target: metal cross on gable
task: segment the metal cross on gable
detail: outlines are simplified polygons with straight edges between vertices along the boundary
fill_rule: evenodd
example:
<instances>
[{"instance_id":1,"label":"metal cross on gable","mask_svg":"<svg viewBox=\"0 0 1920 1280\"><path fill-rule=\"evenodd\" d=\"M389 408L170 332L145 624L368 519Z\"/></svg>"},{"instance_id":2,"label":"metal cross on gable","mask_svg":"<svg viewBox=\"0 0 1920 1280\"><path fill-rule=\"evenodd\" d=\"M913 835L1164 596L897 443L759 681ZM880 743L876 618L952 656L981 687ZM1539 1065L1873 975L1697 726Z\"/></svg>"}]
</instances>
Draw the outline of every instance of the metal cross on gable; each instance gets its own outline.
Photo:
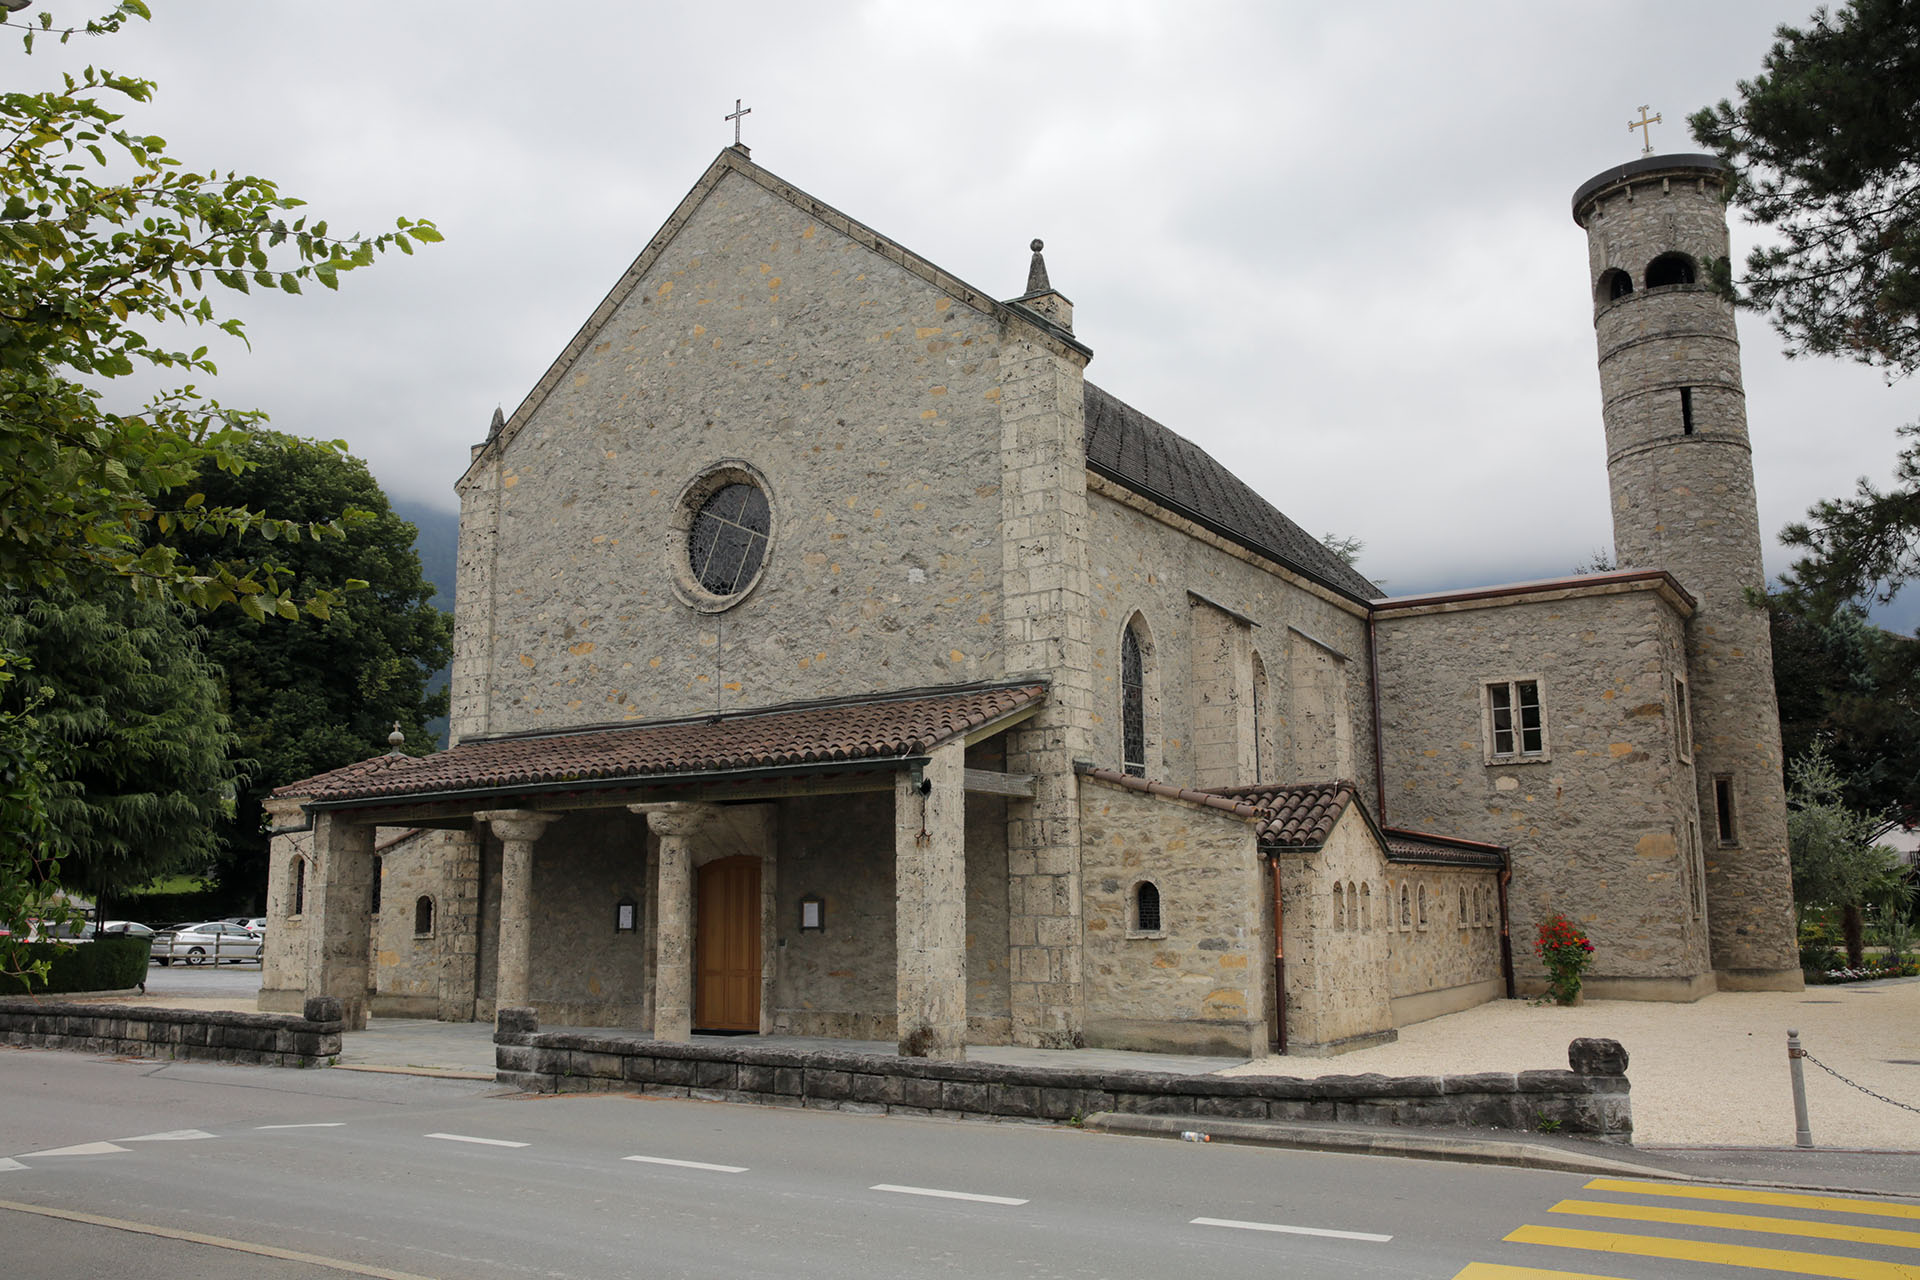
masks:
<instances>
[{"instance_id":1,"label":"metal cross on gable","mask_svg":"<svg viewBox=\"0 0 1920 1280\"><path fill-rule=\"evenodd\" d=\"M741 99L736 98L735 110L722 118L733 122L735 126L735 146L741 145L741 119L745 114L750 114L752 109L741 107Z\"/></svg>"},{"instance_id":2,"label":"metal cross on gable","mask_svg":"<svg viewBox=\"0 0 1920 1280\"><path fill-rule=\"evenodd\" d=\"M1648 106L1643 104L1639 108L1641 119L1637 121L1630 121L1628 126L1630 132L1637 128L1642 130L1644 143L1642 153L1643 157L1654 153L1650 137L1650 125L1662 122L1662 117L1657 113L1650 118L1647 116Z\"/></svg>"}]
</instances>

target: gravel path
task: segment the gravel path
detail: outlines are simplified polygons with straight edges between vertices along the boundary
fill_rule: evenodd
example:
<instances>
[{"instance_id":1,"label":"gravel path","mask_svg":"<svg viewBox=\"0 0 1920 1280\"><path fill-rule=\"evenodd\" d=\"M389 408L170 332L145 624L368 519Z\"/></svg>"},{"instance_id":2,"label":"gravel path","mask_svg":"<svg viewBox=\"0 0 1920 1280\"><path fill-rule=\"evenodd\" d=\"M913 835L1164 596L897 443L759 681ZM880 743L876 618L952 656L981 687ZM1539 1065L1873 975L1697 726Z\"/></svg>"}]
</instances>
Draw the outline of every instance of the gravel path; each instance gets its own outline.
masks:
<instances>
[{"instance_id":1,"label":"gravel path","mask_svg":"<svg viewBox=\"0 0 1920 1280\"><path fill-rule=\"evenodd\" d=\"M1568 1041L1584 1035L1617 1039L1628 1049L1637 1146L1791 1146L1795 1137L1785 1031L1797 1028L1807 1051L1842 1074L1886 1096L1920 1108L1920 979L1897 979L1784 993L1718 993L1691 1004L1599 1000L1568 1009L1503 1000L1401 1029L1397 1043L1328 1058L1267 1058L1224 1072L1229 1075L1434 1074L1566 1067ZM1805 1068L1811 1133L1818 1147L1920 1150L1920 1115L1865 1096L1807 1062Z\"/></svg>"}]
</instances>

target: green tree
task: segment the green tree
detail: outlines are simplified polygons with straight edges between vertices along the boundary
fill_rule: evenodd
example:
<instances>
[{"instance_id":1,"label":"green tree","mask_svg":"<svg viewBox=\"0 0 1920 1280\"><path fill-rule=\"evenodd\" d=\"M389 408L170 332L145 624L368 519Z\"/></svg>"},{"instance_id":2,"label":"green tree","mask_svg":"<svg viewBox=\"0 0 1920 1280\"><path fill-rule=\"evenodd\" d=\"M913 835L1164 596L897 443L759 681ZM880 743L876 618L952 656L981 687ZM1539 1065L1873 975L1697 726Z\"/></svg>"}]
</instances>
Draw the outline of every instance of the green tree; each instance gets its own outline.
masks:
<instances>
[{"instance_id":1,"label":"green tree","mask_svg":"<svg viewBox=\"0 0 1920 1280\"><path fill-rule=\"evenodd\" d=\"M261 803L272 788L384 752L396 720L413 752L432 749L425 724L447 710L447 692L426 693L426 682L451 656L451 616L430 604L435 587L424 579L414 546L415 526L393 514L383 491L360 459L278 433L257 432L236 448L244 467L235 474L211 468L198 479L210 502L235 506L271 505L290 519L305 520L351 507L365 513L339 540L307 541L278 549L281 558L308 588L344 591L350 582L359 585L323 618L274 616L257 623L229 611L205 618L206 652L225 674L229 710L242 752L251 762L231 820L223 826L219 864L222 887L233 891L236 902L264 902L268 847ZM231 531L218 540L203 531L182 537L182 551L195 561L245 556L248 536Z\"/></svg>"},{"instance_id":2,"label":"green tree","mask_svg":"<svg viewBox=\"0 0 1920 1280\"><path fill-rule=\"evenodd\" d=\"M39 698L21 698L14 706L6 696L26 666L21 656L0 651L0 834L0 857L0 928L17 930L27 919L44 915L54 886L49 877L53 869L40 854L45 847L47 793L56 763L63 759L60 747L38 721ZM28 965L11 946L0 947L0 974L45 976L46 961Z\"/></svg>"},{"instance_id":3,"label":"green tree","mask_svg":"<svg viewBox=\"0 0 1920 1280\"><path fill-rule=\"evenodd\" d=\"M1842 932L1850 965L1858 967L1863 960L1864 914L1869 906L1903 912L1913 892L1895 852L1875 842L1886 824L1844 804L1842 778L1818 743L1788 764L1789 794L1788 835L1795 896L1800 908L1833 908L1841 912Z\"/></svg>"},{"instance_id":4,"label":"green tree","mask_svg":"<svg viewBox=\"0 0 1920 1280\"><path fill-rule=\"evenodd\" d=\"M278 542L340 534L333 518L297 523L267 511L210 504L191 484L207 464L228 473L243 465L235 451L262 414L223 407L184 380L217 373L206 346L186 349L175 336L208 326L244 341L243 323L215 307L216 297L263 287L296 293L312 282L334 289L342 273L367 265L382 251L440 239L432 224L399 219L394 231L378 236L336 235L267 179L231 172L190 170L168 153L166 140L128 126L121 111L149 102L155 86L138 78L91 66L48 92L0 92L0 589L50 594L66 587L84 596L127 588L209 609L231 603L253 616L325 613L338 599L324 591L300 592L273 561L192 563L164 536L176 530L256 531ZM16 918L44 902L51 854L30 825L0 824L0 903ZM144 0L125 0L106 16L77 27L57 27L50 11L2 21L30 56L36 40L102 36L149 15ZM182 380L134 404L111 398L114 382L144 367ZM51 778L28 759L11 776ZM32 749L31 732L8 745Z\"/></svg>"},{"instance_id":5,"label":"green tree","mask_svg":"<svg viewBox=\"0 0 1920 1280\"><path fill-rule=\"evenodd\" d=\"M1864 477L1858 481L1854 496L1820 501L1809 510L1807 520L1788 525L1781 533L1782 542L1805 552L1785 577L1788 588L1808 596L1811 607L1830 611L1849 601L1872 599L1887 603L1920 572L1920 423L1899 429L1906 442L1896 462L1896 484L1883 492Z\"/></svg>"},{"instance_id":6,"label":"green tree","mask_svg":"<svg viewBox=\"0 0 1920 1280\"><path fill-rule=\"evenodd\" d=\"M1920 642L1873 627L1860 607L1849 604L1830 611L1813 607L1805 595L1785 590L1768 596L1774 672L1785 760L1797 760L1818 744L1840 777L1842 801L1852 809L1879 819L1911 818L1920 812L1920 660Z\"/></svg>"},{"instance_id":7,"label":"green tree","mask_svg":"<svg viewBox=\"0 0 1920 1280\"><path fill-rule=\"evenodd\" d=\"M1817 8L1805 30L1781 25L1758 78L1738 83L1739 103L1726 100L1689 118L1695 141L1717 153L1732 169L1731 203L1779 237L1752 250L1745 265L1745 302L1768 313L1790 354L1843 355L1901 376L1920 367L1920 4L1912 0L1852 0L1832 11ZM1730 263L1709 264L1722 288L1735 292Z\"/></svg>"}]
</instances>

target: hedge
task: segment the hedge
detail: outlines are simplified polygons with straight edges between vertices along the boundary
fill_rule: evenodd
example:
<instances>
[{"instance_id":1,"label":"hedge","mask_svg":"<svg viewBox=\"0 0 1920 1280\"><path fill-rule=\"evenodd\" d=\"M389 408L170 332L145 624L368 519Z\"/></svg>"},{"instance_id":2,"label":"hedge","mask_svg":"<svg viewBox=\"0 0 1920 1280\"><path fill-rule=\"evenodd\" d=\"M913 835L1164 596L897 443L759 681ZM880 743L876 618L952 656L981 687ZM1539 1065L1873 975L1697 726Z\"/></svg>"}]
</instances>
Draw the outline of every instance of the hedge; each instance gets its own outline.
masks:
<instances>
[{"instance_id":1,"label":"hedge","mask_svg":"<svg viewBox=\"0 0 1920 1280\"><path fill-rule=\"evenodd\" d=\"M0 973L0 995L43 994L123 990L143 985L148 969L150 941L146 936L115 937L84 943L37 942L22 944L23 961L30 963L49 959L51 966L44 985L36 981L30 987L23 978Z\"/></svg>"}]
</instances>

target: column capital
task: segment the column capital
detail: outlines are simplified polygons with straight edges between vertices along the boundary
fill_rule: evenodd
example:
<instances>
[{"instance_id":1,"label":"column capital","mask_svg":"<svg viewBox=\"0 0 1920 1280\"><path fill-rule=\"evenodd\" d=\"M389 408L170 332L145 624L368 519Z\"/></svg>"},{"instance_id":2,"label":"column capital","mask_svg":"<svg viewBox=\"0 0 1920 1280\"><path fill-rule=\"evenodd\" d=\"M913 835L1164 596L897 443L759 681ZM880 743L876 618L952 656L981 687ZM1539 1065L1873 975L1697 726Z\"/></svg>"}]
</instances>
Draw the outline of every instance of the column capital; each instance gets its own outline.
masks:
<instances>
[{"instance_id":1,"label":"column capital","mask_svg":"<svg viewBox=\"0 0 1920 1280\"><path fill-rule=\"evenodd\" d=\"M535 841L559 815L527 809L480 810L473 815L475 821L487 823L495 835L504 841L513 840Z\"/></svg>"},{"instance_id":2,"label":"column capital","mask_svg":"<svg viewBox=\"0 0 1920 1280\"><path fill-rule=\"evenodd\" d=\"M661 836L683 837L692 835L719 813L720 806L701 802L638 803L628 807L631 811L645 816L650 829Z\"/></svg>"}]
</instances>

